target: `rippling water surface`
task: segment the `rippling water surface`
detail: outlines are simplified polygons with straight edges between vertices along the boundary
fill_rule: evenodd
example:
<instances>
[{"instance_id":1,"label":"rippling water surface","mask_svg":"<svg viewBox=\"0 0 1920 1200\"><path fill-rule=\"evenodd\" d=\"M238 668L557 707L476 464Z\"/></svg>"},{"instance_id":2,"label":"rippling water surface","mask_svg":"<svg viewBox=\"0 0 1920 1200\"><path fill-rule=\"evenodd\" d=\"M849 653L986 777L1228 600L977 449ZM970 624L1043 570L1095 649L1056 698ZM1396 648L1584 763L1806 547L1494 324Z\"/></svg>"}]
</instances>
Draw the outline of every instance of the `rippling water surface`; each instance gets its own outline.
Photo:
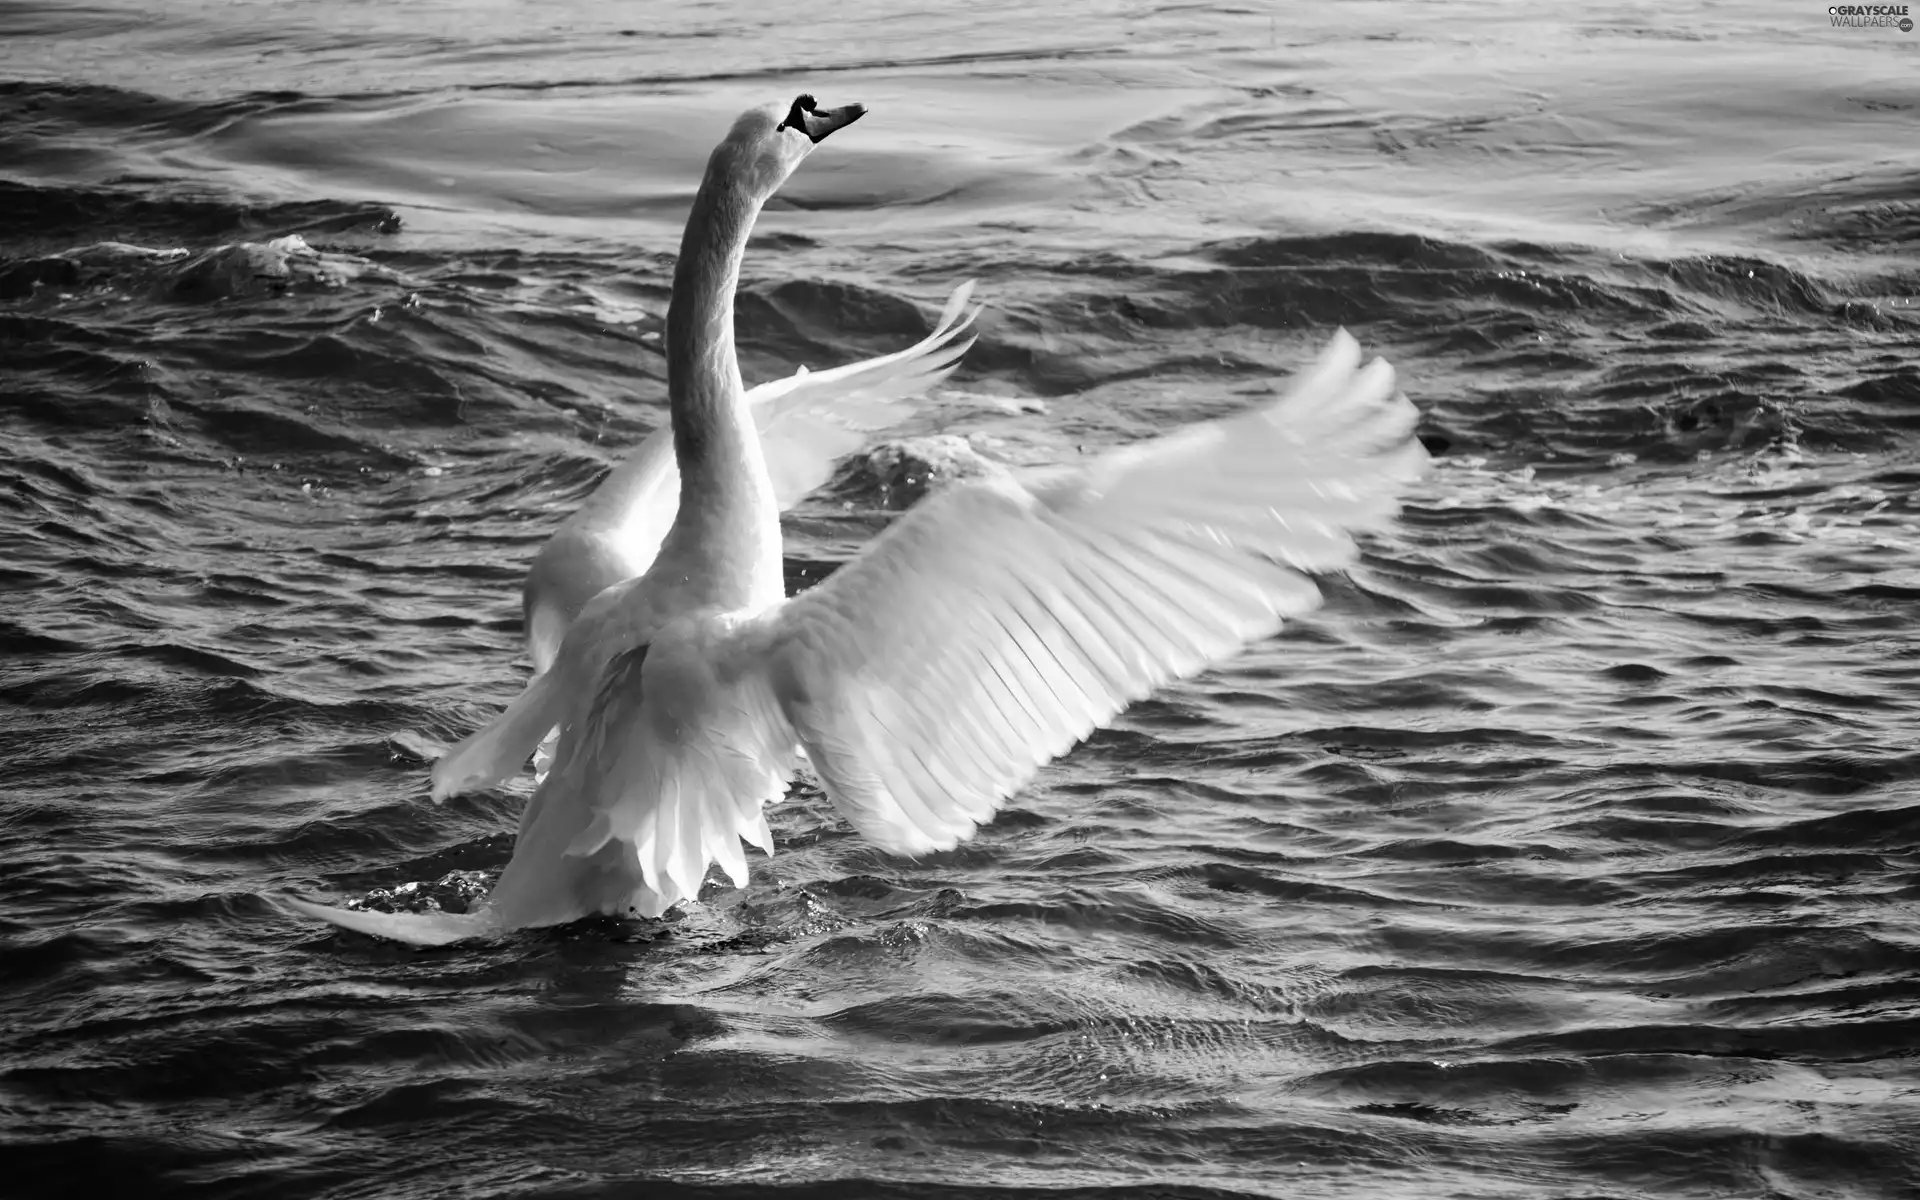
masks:
<instances>
[{"instance_id":1,"label":"rippling water surface","mask_svg":"<svg viewBox=\"0 0 1920 1200\"><path fill-rule=\"evenodd\" d=\"M981 3L911 14L880 4L675 6L450 0L66 5L0 0L0 730L0 1136L10 1195L312 1196L1905 1197L1920 1172L1920 647L1919 34L1830 27L1823 5L1599 4L1574 12L1460 1L1279 6ZM905 434L1012 463L1056 462L1244 405L1343 324L1399 366L1437 461L1403 519L1314 615L1217 671L1161 694L1048 770L970 845L913 862L869 849L804 785L773 812L778 854L670 923L598 921L427 953L296 921L272 897L481 887L504 863L528 784L432 807L425 764L509 699L523 680L517 586L532 551L624 449L665 418L660 331L673 249L706 150L741 107L805 90L873 112L813 156L759 226L739 318L750 381L905 346L963 278L992 306L964 369ZM847 558L921 488L879 460L856 461L787 523L795 587Z\"/></svg>"}]
</instances>

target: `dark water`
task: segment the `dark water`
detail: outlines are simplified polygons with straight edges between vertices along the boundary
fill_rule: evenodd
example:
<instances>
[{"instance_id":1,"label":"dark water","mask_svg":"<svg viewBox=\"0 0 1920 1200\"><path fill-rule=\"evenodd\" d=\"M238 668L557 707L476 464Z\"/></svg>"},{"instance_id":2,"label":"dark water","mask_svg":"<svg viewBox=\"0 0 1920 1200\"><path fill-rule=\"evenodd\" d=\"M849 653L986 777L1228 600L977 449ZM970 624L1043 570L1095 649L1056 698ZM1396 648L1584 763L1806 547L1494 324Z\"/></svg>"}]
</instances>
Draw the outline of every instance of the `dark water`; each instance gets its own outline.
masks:
<instances>
[{"instance_id":1,"label":"dark water","mask_svg":"<svg viewBox=\"0 0 1920 1200\"><path fill-rule=\"evenodd\" d=\"M942 15L837 7L259 3L0 7L0 731L0 1192L10 1195L737 1197L1906 1197L1920 1177L1920 640L1919 35L1830 27L1822 6L1604 5L1566 14L1481 4L964 6ZM949 432L992 459L1048 463L1237 406L1343 324L1397 364L1439 458L1402 521L1314 616L1220 670L1160 695L1050 769L970 846L914 862L870 850L803 787L772 813L779 853L670 924L599 921L428 953L302 924L269 901L290 888L346 897L501 868L527 787L429 805L425 764L519 687L518 579L547 531L664 411L659 335L672 251L703 152L740 107L806 89L874 112L814 155L755 239L739 330L749 380L904 346L964 277L992 307L965 368L909 435ZM795 586L854 552L915 489L860 462L788 521Z\"/></svg>"}]
</instances>

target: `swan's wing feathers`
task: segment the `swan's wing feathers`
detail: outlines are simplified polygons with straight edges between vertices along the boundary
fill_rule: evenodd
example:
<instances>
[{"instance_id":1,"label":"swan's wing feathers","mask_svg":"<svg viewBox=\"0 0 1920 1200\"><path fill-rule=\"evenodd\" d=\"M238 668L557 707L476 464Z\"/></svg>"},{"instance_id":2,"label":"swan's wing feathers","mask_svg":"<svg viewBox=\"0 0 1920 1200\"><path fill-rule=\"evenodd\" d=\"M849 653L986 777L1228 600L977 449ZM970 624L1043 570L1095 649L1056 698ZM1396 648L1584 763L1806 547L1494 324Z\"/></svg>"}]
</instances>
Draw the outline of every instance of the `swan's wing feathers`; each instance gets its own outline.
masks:
<instances>
[{"instance_id":1,"label":"swan's wing feathers","mask_svg":"<svg viewBox=\"0 0 1920 1200\"><path fill-rule=\"evenodd\" d=\"M860 831L890 851L917 853L953 846L984 821L1041 766L1164 682L1195 673L1320 602L1318 590L1302 572L1336 569L1354 560L1353 532L1383 524L1426 459L1412 433L1413 413L1384 362L1360 369L1358 346L1342 332L1321 360L1270 406L1105 455L1083 470L963 485L936 495L898 522L856 561L784 607L774 621L769 685L837 806Z\"/></svg>"},{"instance_id":2,"label":"swan's wing feathers","mask_svg":"<svg viewBox=\"0 0 1920 1200\"><path fill-rule=\"evenodd\" d=\"M1426 454L1412 435L1416 410L1394 391L1394 371L1381 359L1361 368L1358 343L1342 331L1314 365L1297 377L1275 402L1232 418L1202 424L1104 455L1086 469L1034 485L1043 506L1114 531L1148 527L1168 534L1216 537L1308 572L1345 566L1355 553L1350 533L1380 526L1397 511L1400 491L1394 483L1421 469Z\"/></svg>"},{"instance_id":3,"label":"swan's wing feathers","mask_svg":"<svg viewBox=\"0 0 1920 1200\"><path fill-rule=\"evenodd\" d=\"M653 560L676 514L680 484L670 428L663 426L652 433L609 472L586 502L563 522L536 555L523 586L523 610L529 651L538 672L550 668L568 628L594 596L608 587L643 573Z\"/></svg>"},{"instance_id":4,"label":"swan's wing feathers","mask_svg":"<svg viewBox=\"0 0 1920 1200\"><path fill-rule=\"evenodd\" d=\"M573 624L548 668L531 679L522 694L488 724L459 743L433 766L433 795L436 800L497 785L517 773L555 729L572 723L601 686L622 674L611 666L632 657L635 663L644 661L648 627L616 619L623 599L634 594L638 585L630 581L612 586L592 601ZM562 743L556 743L555 754L561 753ZM548 775L559 764L549 763Z\"/></svg>"},{"instance_id":5,"label":"swan's wing feathers","mask_svg":"<svg viewBox=\"0 0 1920 1200\"><path fill-rule=\"evenodd\" d=\"M467 737L434 763L431 774L433 799L438 802L453 796L492 787L516 774L563 714L567 700L567 677L557 662L555 667L534 677L520 696L486 726Z\"/></svg>"},{"instance_id":6,"label":"swan's wing feathers","mask_svg":"<svg viewBox=\"0 0 1920 1200\"><path fill-rule=\"evenodd\" d=\"M966 308L973 286L969 281L954 290L933 332L906 350L828 370L803 373L756 387L749 394L778 504L784 511L827 481L836 462L863 445L872 431L896 424L912 413L910 402L949 376L975 340L968 335L979 310Z\"/></svg>"},{"instance_id":7,"label":"swan's wing feathers","mask_svg":"<svg viewBox=\"0 0 1920 1200\"><path fill-rule=\"evenodd\" d=\"M793 387L833 385L928 356L953 345L970 331L981 310L980 306L968 307L975 285L971 279L958 285L951 293L933 330L922 340L900 351L825 370L803 371L796 376L763 384L749 392L749 397L772 399L784 398Z\"/></svg>"},{"instance_id":8,"label":"swan's wing feathers","mask_svg":"<svg viewBox=\"0 0 1920 1200\"><path fill-rule=\"evenodd\" d=\"M548 775L551 785L542 785L521 824L524 830L531 822L534 809L543 807L558 795L584 799L575 805L579 813L568 832L567 854L585 856L597 850L610 836L604 804L594 804L600 782L609 778L637 738L645 701L643 678L650 645L643 645L613 654L590 684L593 699L575 728L563 732L556 745L556 757Z\"/></svg>"}]
</instances>

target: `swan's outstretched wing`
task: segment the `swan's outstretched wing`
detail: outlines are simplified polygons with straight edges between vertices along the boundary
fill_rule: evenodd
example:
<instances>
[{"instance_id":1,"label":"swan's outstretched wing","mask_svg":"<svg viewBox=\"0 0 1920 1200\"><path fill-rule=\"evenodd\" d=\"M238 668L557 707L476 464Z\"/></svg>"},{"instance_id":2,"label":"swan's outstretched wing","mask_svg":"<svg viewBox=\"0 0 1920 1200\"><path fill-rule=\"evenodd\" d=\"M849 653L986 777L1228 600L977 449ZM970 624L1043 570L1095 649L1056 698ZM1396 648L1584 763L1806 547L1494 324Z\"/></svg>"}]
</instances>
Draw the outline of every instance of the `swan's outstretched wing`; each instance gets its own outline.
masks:
<instances>
[{"instance_id":1,"label":"swan's outstretched wing","mask_svg":"<svg viewBox=\"0 0 1920 1200\"><path fill-rule=\"evenodd\" d=\"M1320 602L1307 572L1342 568L1357 556L1352 534L1384 525L1427 459L1413 432L1415 409L1394 391L1392 368L1378 359L1362 369L1358 344L1344 332L1280 399L1262 408L1106 454L1084 469L962 485L930 497L849 565L770 616L769 641L739 653L755 662L839 810L867 837L895 853L946 849L966 837L1034 773L1157 685L1197 672Z\"/></svg>"},{"instance_id":2,"label":"swan's outstretched wing","mask_svg":"<svg viewBox=\"0 0 1920 1200\"><path fill-rule=\"evenodd\" d=\"M826 482L839 460L864 445L872 432L899 423L912 413L911 401L948 377L976 339L968 335L979 310L966 308L974 286L970 280L953 290L932 333L906 350L827 370L802 373L755 387L749 394L778 505L784 511Z\"/></svg>"},{"instance_id":3,"label":"swan's outstretched wing","mask_svg":"<svg viewBox=\"0 0 1920 1200\"><path fill-rule=\"evenodd\" d=\"M950 375L974 340L968 334L979 310L966 308L974 285L969 281L953 290L933 331L915 345L897 352L818 372L805 372L756 386L747 393L780 509L785 510L826 482L839 459L863 446L869 434L905 419L913 409L911 402ZM676 516L680 484L669 427L662 426L635 448L541 547L523 585L523 613L529 649L536 671L548 670L568 629L588 601L606 587L646 571Z\"/></svg>"}]
</instances>

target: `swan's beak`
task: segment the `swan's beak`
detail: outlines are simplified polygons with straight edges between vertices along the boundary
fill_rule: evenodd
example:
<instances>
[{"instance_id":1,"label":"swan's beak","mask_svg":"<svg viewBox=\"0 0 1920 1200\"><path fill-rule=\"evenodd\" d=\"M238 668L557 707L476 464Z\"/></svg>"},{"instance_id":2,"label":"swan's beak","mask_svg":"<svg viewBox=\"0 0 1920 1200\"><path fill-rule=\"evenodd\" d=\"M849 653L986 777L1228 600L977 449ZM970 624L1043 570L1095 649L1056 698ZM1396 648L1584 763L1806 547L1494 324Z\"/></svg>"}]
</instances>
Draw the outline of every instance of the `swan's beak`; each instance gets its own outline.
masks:
<instances>
[{"instance_id":1,"label":"swan's beak","mask_svg":"<svg viewBox=\"0 0 1920 1200\"><path fill-rule=\"evenodd\" d=\"M864 105L856 103L832 109L819 108L812 95L802 94L795 99L787 117L776 129L794 128L805 134L815 145L837 130L856 121L867 112Z\"/></svg>"}]
</instances>

